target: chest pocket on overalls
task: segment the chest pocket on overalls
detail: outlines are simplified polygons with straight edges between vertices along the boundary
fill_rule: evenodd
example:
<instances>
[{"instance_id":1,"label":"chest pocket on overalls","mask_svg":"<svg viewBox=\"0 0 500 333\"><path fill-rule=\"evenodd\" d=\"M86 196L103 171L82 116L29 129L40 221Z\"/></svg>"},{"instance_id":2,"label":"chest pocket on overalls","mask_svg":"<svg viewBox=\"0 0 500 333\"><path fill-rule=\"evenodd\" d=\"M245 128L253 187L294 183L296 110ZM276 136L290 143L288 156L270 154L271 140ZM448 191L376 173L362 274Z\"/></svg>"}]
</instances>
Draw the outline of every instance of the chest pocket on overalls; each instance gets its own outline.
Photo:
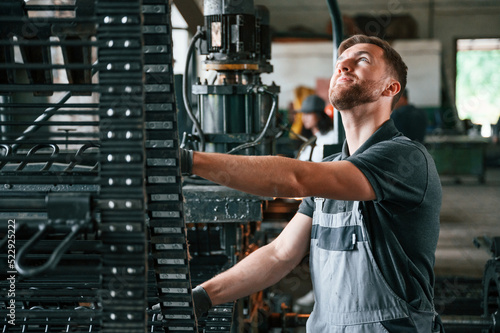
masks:
<instances>
[{"instance_id":1,"label":"chest pocket on overalls","mask_svg":"<svg viewBox=\"0 0 500 333\"><path fill-rule=\"evenodd\" d=\"M312 238L318 240L317 246L321 249L332 251L353 251L356 247L357 241L363 239L363 235L361 226L357 226L327 227L315 224L312 228Z\"/></svg>"},{"instance_id":2,"label":"chest pocket on overalls","mask_svg":"<svg viewBox=\"0 0 500 333\"><path fill-rule=\"evenodd\" d=\"M364 239L362 226L356 223L352 216L353 212L349 211L335 214L334 216L322 213L322 207L325 199L321 198L315 198L316 207L315 214L310 238L318 240L316 246L320 249L331 251L351 251L356 249L356 245L358 241L363 241Z\"/></svg>"}]
</instances>

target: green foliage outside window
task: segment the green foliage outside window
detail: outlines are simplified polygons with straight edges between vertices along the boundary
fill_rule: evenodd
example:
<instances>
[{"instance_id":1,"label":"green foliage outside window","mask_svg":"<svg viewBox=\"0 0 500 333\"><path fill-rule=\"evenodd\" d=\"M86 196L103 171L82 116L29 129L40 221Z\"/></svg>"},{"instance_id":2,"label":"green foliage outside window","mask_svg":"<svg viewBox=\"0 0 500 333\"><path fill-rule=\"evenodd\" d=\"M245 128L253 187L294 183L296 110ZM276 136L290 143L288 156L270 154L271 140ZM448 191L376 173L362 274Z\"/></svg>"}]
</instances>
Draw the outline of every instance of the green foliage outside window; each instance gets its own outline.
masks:
<instances>
[{"instance_id":1,"label":"green foliage outside window","mask_svg":"<svg viewBox=\"0 0 500 333\"><path fill-rule=\"evenodd\" d=\"M456 103L459 116L462 119L471 119L473 123L486 125L496 123L500 115L500 50L494 50L490 51L461 51L457 52L457 70L456 93Z\"/></svg>"}]
</instances>

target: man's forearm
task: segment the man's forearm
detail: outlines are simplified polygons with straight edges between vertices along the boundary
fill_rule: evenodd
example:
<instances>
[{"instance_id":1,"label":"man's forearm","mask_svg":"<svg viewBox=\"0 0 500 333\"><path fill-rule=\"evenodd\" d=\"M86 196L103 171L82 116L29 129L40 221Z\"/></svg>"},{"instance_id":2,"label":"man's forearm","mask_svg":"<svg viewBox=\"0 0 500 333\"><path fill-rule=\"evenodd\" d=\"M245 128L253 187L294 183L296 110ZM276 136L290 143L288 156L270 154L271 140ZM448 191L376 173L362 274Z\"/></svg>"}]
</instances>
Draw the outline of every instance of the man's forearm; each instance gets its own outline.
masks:
<instances>
[{"instance_id":1,"label":"man's forearm","mask_svg":"<svg viewBox=\"0 0 500 333\"><path fill-rule=\"evenodd\" d=\"M273 156L248 156L206 153L194 152L192 172L197 175L223 185L256 195L267 196L296 197L303 188L299 186L300 178L308 171L296 163L300 161L288 158Z\"/></svg>"},{"instance_id":2,"label":"man's forearm","mask_svg":"<svg viewBox=\"0 0 500 333\"><path fill-rule=\"evenodd\" d=\"M272 255L271 244L259 249L244 259L235 266L211 279L201 284L208 294L213 304L216 305L235 300L247 296L264 289L276 283L293 269L297 265L297 261L281 261Z\"/></svg>"}]
</instances>

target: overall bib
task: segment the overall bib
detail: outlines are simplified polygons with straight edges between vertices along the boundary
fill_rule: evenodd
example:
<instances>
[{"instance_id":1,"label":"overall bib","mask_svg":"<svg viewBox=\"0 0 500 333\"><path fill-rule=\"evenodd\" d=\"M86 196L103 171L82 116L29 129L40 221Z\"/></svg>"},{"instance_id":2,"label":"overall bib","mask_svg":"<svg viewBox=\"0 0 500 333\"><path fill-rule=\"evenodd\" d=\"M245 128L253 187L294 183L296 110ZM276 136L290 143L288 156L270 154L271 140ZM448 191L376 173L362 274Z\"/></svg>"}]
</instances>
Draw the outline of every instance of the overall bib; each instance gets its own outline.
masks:
<instances>
[{"instance_id":1,"label":"overall bib","mask_svg":"<svg viewBox=\"0 0 500 333\"><path fill-rule=\"evenodd\" d=\"M432 322L434 315L433 311L418 312L412 308L402 299L395 294L385 280L374 259L368 237L367 230L360 208L360 203L355 201L352 208L335 214L323 213L323 207L324 199L316 197L311 236L310 255L311 276L314 289L315 303L313 311L307 323L307 332L312 333L326 332L331 333L350 333L407 332L418 333L423 332L428 333L432 332ZM339 202L341 206L352 202Z\"/></svg>"}]
</instances>

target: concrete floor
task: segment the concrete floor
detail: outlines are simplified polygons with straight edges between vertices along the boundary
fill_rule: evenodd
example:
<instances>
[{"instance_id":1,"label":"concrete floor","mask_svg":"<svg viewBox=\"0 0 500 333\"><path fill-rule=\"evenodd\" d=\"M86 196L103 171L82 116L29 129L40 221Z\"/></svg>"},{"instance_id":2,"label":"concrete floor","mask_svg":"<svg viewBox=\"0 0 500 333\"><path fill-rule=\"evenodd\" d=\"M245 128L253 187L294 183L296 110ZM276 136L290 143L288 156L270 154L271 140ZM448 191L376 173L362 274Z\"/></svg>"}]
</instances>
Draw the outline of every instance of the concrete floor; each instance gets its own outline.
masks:
<instances>
[{"instance_id":1,"label":"concrete floor","mask_svg":"<svg viewBox=\"0 0 500 333\"><path fill-rule=\"evenodd\" d=\"M476 177L461 177L458 184L455 178L442 177L443 197L443 203L441 211L441 228L436 257L435 272L437 276L456 276L477 278L482 277L486 261L490 259L490 255L483 249L477 249L473 244L474 237L481 236L500 236L500 168L487 168L485 184L479 183Z\"/></svg>"}]
</instances>

